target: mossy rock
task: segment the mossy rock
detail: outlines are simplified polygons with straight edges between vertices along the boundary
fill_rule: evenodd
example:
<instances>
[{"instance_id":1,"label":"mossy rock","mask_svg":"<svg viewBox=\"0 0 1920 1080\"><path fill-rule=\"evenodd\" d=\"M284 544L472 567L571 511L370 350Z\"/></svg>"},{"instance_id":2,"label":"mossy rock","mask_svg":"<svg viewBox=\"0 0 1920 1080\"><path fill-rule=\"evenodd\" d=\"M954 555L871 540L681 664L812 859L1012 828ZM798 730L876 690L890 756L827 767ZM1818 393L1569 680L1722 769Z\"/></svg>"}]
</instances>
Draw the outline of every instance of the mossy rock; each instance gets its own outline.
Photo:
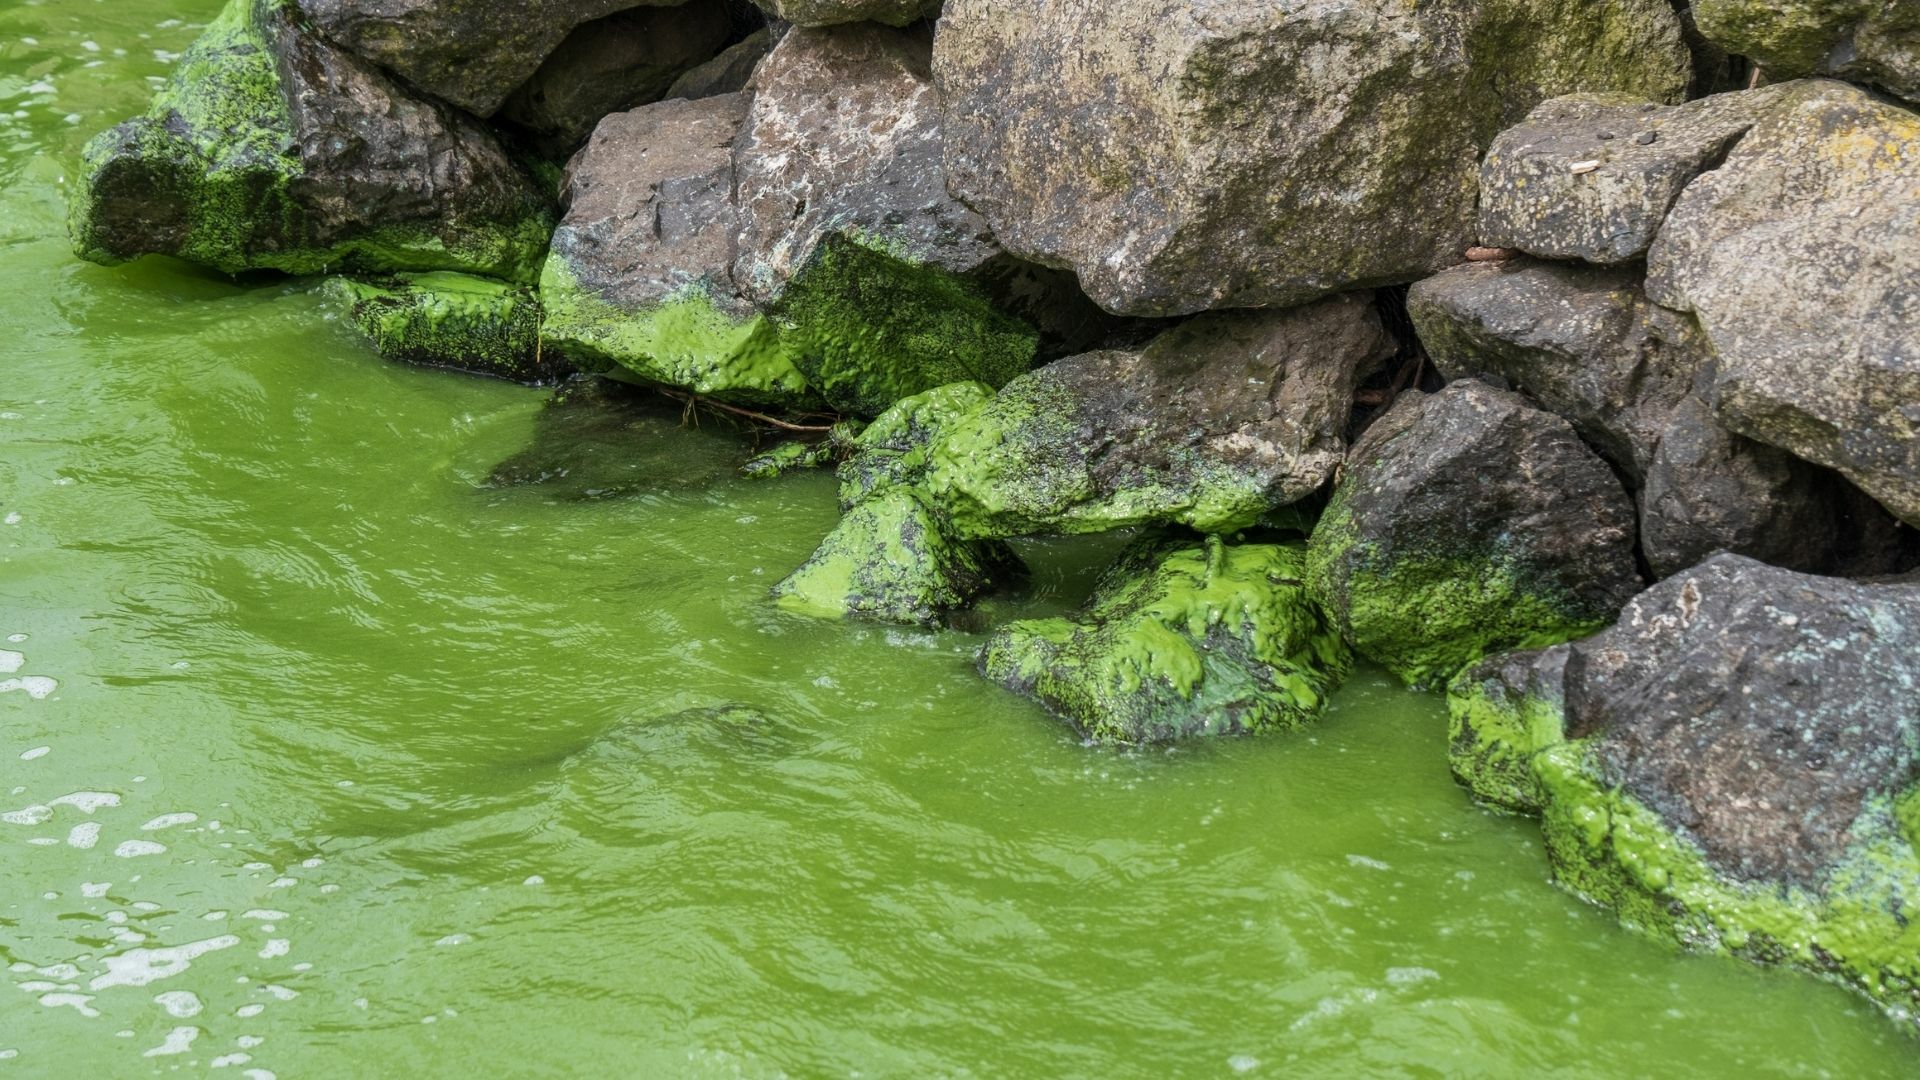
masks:
<instances>
[{"instance_id":1,"label":"mossy rock","mask_svg":"<svg viewBox=\"0 0 1920 1080\"><path fill-rule=\"evenodd\" d=\"M371 341L376 351L386 359L417 365L475 372L530 383L549 382L570 370L561 357L544 355L539 342L540 304L534 289L499 281L446 271L369 280L334 278L326 285L326 292L344 307L347 319Z\"/></svg>"},{"instance_id":2,"label":"mossy rock","mask_svg":"<svg viewBox=\"0 0 1920 1080\"><path fill-rule=\"evenodd\" d=\"M852 454L839 468L841 509L848 510L877 493L895 487L919 484L929 464L931 447L942 436L993 398L993 390L980 382L957 382L903 399L875 419L851 443Z\"/></svg>"},{"instance_id":3,"label":"mossy rock","mask_svg":"<svg viewBox=\"0 0 1920 1080\"><path fill-rule=\"evenodd\" d=\"M1128 550L1103 578L1089 603L1072 617L1014 622L995 633L981 654L980 667L987 678L1040 701L1092 741L1111 744L1153 743L1198 736L1291 729L1316 717L1351 667L1351 653L1309 597L1302 581L1304 553L1298 546L1231 545L1211 536L1202 542L1150 537Z\"/></svg>"},{"instance_id":4,"label":"mossy rock","mask_svg":"<svg viewBox=\"0 0 1920 1080\"><path fill-rule=\"evenodd\" d=\"M1545 804L1532 766L1535 755L1565 741L1564 673L1569 651L1564 646L1535 652L1510 653L1492 657L1465 670L1449 684L1449 763L1455 777L1479 800L1512 812L1538 814Z\"/></svg>"}]
</instances>

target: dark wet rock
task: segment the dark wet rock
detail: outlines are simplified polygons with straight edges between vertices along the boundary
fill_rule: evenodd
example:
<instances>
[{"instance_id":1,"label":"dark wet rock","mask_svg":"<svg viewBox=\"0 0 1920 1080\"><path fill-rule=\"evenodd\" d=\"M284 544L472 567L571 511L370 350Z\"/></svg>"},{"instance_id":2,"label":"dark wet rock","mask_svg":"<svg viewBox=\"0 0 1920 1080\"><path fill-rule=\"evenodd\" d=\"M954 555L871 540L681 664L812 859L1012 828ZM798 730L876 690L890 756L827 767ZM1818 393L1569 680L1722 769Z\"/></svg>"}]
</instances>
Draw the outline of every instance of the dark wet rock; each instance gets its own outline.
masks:
<instances>
[{"instance_id":1,"label":"dark wet rock","mask_svg":"<svg viewBox=\"0 0 1920 1080\"><path fill-rule=\"evenodd\" d=\"M1717 165L1766 110L1782 100L1783 87L1771 87L1747 92L1725 94L1670 107L1618 95L1578 94L1541 103L1522 123L1496 137L1480 167L1479 241L1486 246L1516 249L1541 257L1613 264L1642 259L1681 191L1696 177Z\"/></svg>"},{"instance_id":2,"label":"dark wet rock","mask_svg":"<svg viewBox=\"0 0 1920 1080\"><path fill-rule=\"evenodd\" d=\"M418 97L374 67L304 32L290 12L271 0L234 0L188 52L145 116L124 123L90 142L70 210L73 247L82 258L112 265L147 253L172 255L230 273L262 268L289 272L455 270L519 281L533 280L553 222L550 209L531 182L484 127L453 109Z\"/></svg>"},{"instance_id":3,"label":"dark wet rock","mask_svg":"<svg viewBox=\"0 0 1920 1080\"><path fill-rule=\"evenodd\" d=\"M850 617L911 625L938 626L949 613L965 608L999 585L1025 573L1017 556L1001 542L958 539L913 488L895 487L850 509L806 564L773 588L776 602L789 610L830 618Z\"/></svg>"},{"instance_id":4,"label":"dark wet rock","mask_svg":"<svg viewBox=\"0 0 1920 1080\"><path fill-rule=\"evenodd\" d=\"M741 434L719 425L688 426L682 405L637 388L600 378L582 376L562 386L536 417L529 447L493 468L488 484L495 488L533 487L554 498L570 501L601 500L659 491L703 489L735 477L749 450Z\"/></svg>"},{"instance_id":5,"label":"dark wet rock","mask_svg":"<svg viewBox=\"0 0 1920 1080\"><path fill-rule=\"evenodd\" d=\"M1316 594L1354 647L1414 685L1439 684L1484 655L1507 649L1545 647L1603 627L1640 586L1633 552L1635 533L1632 505L1613 470L1582 443L1568 422L1529 406L1520 396L1467 379L1434 394L1406 392L1355 444L1336 492L1310 540L1308 570Z\"/></svg>"},{"instance_id":6,"label":"dark wet rock","mask_svg":"<svg viewBox=\"0 0 1920 1080\"><path fill-rule=\"evenodd\" d=\"M1532 767L1536 754L1565 741L1565 699L1564 674L1570 646L1561 645L1546 649L1498 654L1466 668L1449 685L1449 761L1453 774L1478 800L1512 811L1538 814L1545 803Z\"/></svg>"},{"instance_id":7,"label":"dark wet rock","mask_svg":"<svg viewBox=\"0 0 1920 1080\"><path fill-rule=\"evenodd\" d=\"M1898 522L1868 503L1845 479L1775 448L1735 435L1714 418L1708 405L1714 370L1712 350L1692 319L1647 301L1636 270L1544 264L1518 260L1454 267L1410 289L1408 311L1435 365L1449 378L1494 377L1563 419L1625 475L1637 496L1642 550L1656 577L1686 569L1718 550L1736 551L1788 568L1819 572L1874 573L1898 568L1904 555Z\"/></svg>"},{"instance_id":8,"label":"dark wet rock","mask_svg":"<svg viewBox=\"0 0 1920 1080\"><path fill-rule=\"evenodd\" d=\"M950 384L900 401L868 425L852 443L850 456L839 467L841 509L848 510L875 494L893 487L919 484L925 477L934 444L993 398L995 391L980 382Z\"/></svg>"},{"instance_id":9,"label":"dark wet rock","mask_svg":"<svg viewBox=\"0 0 1920 1080\"><path fill-rule=\"evenodd\" d=\"M698 99L748 90L755 70L773 46L773 34L771 28L763 28L727 47L716 56L682 73L660 97L664 99L680 98Z\"/></svg>"},{"instance_id":10,"label":"dark wet rock","mask_svg":"<svg viewBox=\"0 0 1920 1080\"><path fill-rule=\"evenodd\" d=\"M540 306L534 289L470 275L438 272L365 280L333 278L325 288L330 297L344 309L347 320L371 341L376 351L386 359L424 366L468 371L526 382L546 382L568 373L560 358L544 356L539 342Z\"/></svg>"},{"instance_id":11,"label":"dark wet rock","mask_svg":"<svg viewBox=\"0 0 1920 1080\"><path fill-rule=\"evenodd\" d=\"M1300 548L1261 544L1229 545L1214 536L1203 541L1151 538L1132 546L1104 576L1087 604L1071 617L1016 622L1003 627L986 644L979 664L985 677L1039 701L1093 741L1114 744L1163 742L1181 738L1290 729L1313 719L1350 669L1351 654L1306 593Z\"/></svg>"},{"instance_id":12,"label":"dark wet rock","mask_svg":"<svg viewBox=\"0 0 1920 1080\"><path fill-rule=\"evenodd\" d=\"M293 0L313 27L340 46L397 74L411 84L479 116L491 116L516 88L527 81L576 26L628 9L645 6L674 6L669 0L522 0L510 3L433 0Z\"/></svg>"},{"instance_id":13,"label":"dark wet rock","mask_svg":"<svg viewBox=\"0 0 1920 1080\"><path fill-rule=\"evenodd\" d=\"M693 67L714 57L727 41L733 20L722 4L693 0L675 7L643 7L584 24L572 32L501 108L499 117L536 135L543 147L563 157L581 144L603 117L671 96L670 88Z\"/></svg>"},{"instance_id":14,"label":"dark wet rock","mask_svg":"<svg viewBox=\"0 0 1920 1080\"><path fill-rule=\"evenodd\" d=\"M937 18L941 12L941 0L755 0L769 15L799 26L818 27L864 21L878 22L894 26L905 26L916 21Z\"/></svg>"},{"instance_id":15,"label":"dark wet rock","mask_svg":"<svg viewBox=\"0 0 1920 1080\"><path fill-rule=\"evenodd\" d=\"M545 340L583 365L618 377L679 387L707 396L749 404L796 406L810 400L806 384L776 328L734 287L731 271L740 220L734 205L733 143L750 105L744 95L729 94L692 101L673 99L607 117L569 167L566 214L556 233L540 286L546 310Z\"/></svg>"},{"instance_id":16,"label":"dark wet rock","mask_svg":"<svg viewBox=\"0 0 1920 1080\"><path fill-rule=\"evenodd\" d=\"M1841 83L1806 86L1754 127L1718 169L1697 179L1680 198L1649 255L1648 293L1659 303L1695 314L1719 359L1714 394L1717 416L1734 431L1840 471L1909 524L1920 524L1920 331L1920 155L1920 117Z\"/></svg>"},{"instance_id":17,"label":"dark wet rock","mask_svg":"<svg viewBox=\"0 0 1920 1080\"><path fill-rule=\"evenodd\" d=\"M947 163L954 194L983 214L1006 249L1038 263L1072 268L1093 300L1121 315L1171 315L1211 308L1288 305L1355 288L1412 280L1452 262L1473 237L1475 164L1495 134L1544 99L1576 91L1618 91L1662 101L1679 100L1692 74L1678 19L1667 0L1513 2L1493 0L1414 5L1378 0L1303 5L1233 0L1197 6L1185 0L948 0L936 44L936 72L948 100Z\"/></svg>"},{"instance_id":18,"label":"dark wet rock","mask_svg":"<svg viewBox=\"0 0 1920 1080\"><path fill-rule=\"evenodd\" d=\"M936 443L927 477L928 490L964 536L1010 536L1092 532L1148 523L1182 523L1207 532L1248 528L1271 508L1299 500L1324 485L1341 459L1357 379L1395 349L1368 294L1351 294L1288 310L1207 314L1182 324L1139 350L1104 350L1060 360L1016 380Z\"/></svg>"},{"instance_id":19,"label":"dark wet rock","mask_svg":"<svg viewBox=\"0 0 1920 1080\"><path fill-rule=\"evenodd\" d=\"M1853 985L1891 1008L1920 1007L1920 955L1912 947L1911 910L1920 897L1920 790L1915 760L1920 738L1920 586L1864 584L1797 574L1726 554L1656 586L1627 606L1615 628L1572 647L1565 675L1569 742L1536 755L1533 769L1546 799L1544 818L1549 854L1561 882L1618 912L1629 923L1695 948L1723 949L1754 960L1798 965Z\"/></svg>"},{"instance_id":20,"label":"dark wet rock","mask_svg":"<svg viewBox=\"0 0 1920 1080\"><path fill-rule=\"evenodd\" d=\"M1696 0L1691 4L1700 30L1713 42L1732 53L1752 58L1774 79L1829 75L1876 85L1907 98L1920 101L1920 9L1907 0L1765 0Z\"/></svg>"}]
</instances>

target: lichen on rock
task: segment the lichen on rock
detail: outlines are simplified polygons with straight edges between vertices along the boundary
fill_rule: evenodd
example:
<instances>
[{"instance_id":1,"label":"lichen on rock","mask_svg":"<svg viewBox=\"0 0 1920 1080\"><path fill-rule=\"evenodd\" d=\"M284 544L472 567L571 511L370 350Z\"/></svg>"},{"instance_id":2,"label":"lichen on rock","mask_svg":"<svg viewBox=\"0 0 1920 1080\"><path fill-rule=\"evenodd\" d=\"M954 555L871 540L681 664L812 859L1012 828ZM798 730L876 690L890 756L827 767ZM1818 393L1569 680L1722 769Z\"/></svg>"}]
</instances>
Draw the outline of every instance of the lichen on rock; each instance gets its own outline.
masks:
<instances>
[{"instance_id":1,"label":"lichen on rock","mask_svg":"<svg viewBox=\"0 0 1920 1080\"><path fill-rule=\"evenodd\" d=\"M556 357L545 357L539 344L540 304L533 288L445 271L368 280L333 278L325 291L344 308L347 320L369 339L381 357L410 364L470 371L525 382L545 382L565 373L568 368Z\"/></svg>"}]
</instances>

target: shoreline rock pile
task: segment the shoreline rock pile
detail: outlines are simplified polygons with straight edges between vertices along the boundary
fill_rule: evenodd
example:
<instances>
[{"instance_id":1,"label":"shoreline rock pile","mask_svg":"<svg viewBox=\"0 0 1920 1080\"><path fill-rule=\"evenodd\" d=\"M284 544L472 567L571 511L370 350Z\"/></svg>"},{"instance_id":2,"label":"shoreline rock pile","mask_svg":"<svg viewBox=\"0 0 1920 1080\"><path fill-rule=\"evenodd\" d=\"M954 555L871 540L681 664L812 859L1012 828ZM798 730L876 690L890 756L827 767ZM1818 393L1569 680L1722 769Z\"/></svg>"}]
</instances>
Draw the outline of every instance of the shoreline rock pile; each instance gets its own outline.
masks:
<instances>
[{"instance_id":1,"label":"shoreline rock pile","mask_svg":"<svg viewBox=\"0 0 1920 1080\"><path fill-rule=\"evenodd\" d=\"M1452 768L1482 802L1541 817L1558 879L1651 933L1841 980L1908 1017L1920 1014L1920 680L1920 146L1920 17L1907 6L1646 0L1359 0L1304 6L1232 0L557 0L502 6L422 0L231 0L144 113L90 143L70 209L75 252L100 264L167 255L233 274L337 275L326 289L382 356L540 383L578 372L810 434L755 459L753 475L838 464L843 522L773 594L794 612L934 626L1025 575L1009 540L1139 529L1078 613L997 627L980 656L983 675L1044 704L1093 742L1129 745L1310 723L1359 658L1450 696ZM600 470L627 438L670 438L575 383L545 423L591 431ZM537 455L505 475L545 474Z\"/></svg>"}]
</instances>

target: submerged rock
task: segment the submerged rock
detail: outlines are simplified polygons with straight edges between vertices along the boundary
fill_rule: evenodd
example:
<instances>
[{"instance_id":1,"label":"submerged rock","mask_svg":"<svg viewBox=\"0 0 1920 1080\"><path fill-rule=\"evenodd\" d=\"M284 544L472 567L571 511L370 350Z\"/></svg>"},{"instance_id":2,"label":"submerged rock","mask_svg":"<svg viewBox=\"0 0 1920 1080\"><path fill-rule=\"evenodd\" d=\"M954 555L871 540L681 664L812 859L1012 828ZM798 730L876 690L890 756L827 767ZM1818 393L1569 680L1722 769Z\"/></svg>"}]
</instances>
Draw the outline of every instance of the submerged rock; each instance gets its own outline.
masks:
<instances>
[{"instance_id":1,"label":"submerged rock","mask_svg":"<svg viewBox=\"0 0 1920 1080\"><path fill-rule=\"evenodd\" d=\"M1126 315L1172 315L1212 308L1292 305L1341 291L1414 279L1452 262L1472 238L1475 164L1495 134L1541 100L1575 91L1618 91L1661 100L1679 100L1692 72L1678 17L1667 0L1534 0L1463 0L1417 5L1381 0L1301 5L1252 0L948 0L940 25L934 66L947 100L947 162L953 192L985 217L1006 249L1042 264L1070 267L1101 306Z\"/></svg>"},{"instance_id":2,"label":"submerged rock","mask_svg":"<svg viewBox=\"0 0 1920 1080\"><path fill-rule=\"evenodd\" d=\"M1570 646L1560 645L1548 649L1499 654L1466 668L1449 685L1449 763L1455 778L1481 800L1510 811L1538 814L1545 805L1533 767L1535 755L1565 741L1565 670Z\"/></svg>"},{"instance_id":3,"label":"submerged rock","mask_svg":"<svg viewBox=\"0 0 1920 1080\"><path fill-rule=\"evenodd\" d=\"M1920 524L1920 338L1920 141L1920 116L1836 82L1806 87L1756 125L1718 169L1695 180L1680 198L1649 255L1648 293L1656 302L1695 314L1719 359L1713 397L1719 419L1741 434L1838 470L1910 524Z\"/></svg>"},{"instance_id":4,"label":"submerged rock","mask_svg":"<svg viewBox=\"0 0 1920 1080\"><path fill-rule=\"evenodd\" d=\"M852 453L839 469L841 507L848 510L876 493L898 486L919 484L925 477L934 443L991 400L995 393L983 383L971 382L948 385L902 400L867 426L852 444Z\"/></svg>"},{"instance_id":5,"label":"submerged rock","mask_svg":"<svg viewBox=\"0 0 1920 1080\"><path fill-rule=\"evenodd\" d=\"M552 211L488 130L452 108L417 96L389 76L304 31L292 9L274 0L233 0L187 53L146 115L120 125L89 143L69 222L75 250L82 258L111 265L145 254L168 254L230 273L265 268L293 273L455 270L519 281L534 280L552 225Z\"/></svg>"},{"instance_id":6,"label":"submerged rock","mask_svg":"<svg viewBox=\"0 0 1920 1080\"><path fill-rule=\"evenodd\" d=\"M1582 443L1566 421L1528 406L1518 395L1467 379L1431 395L1409 391L1365 433L1348 457L1345 474L1309 542L1308 575L1318 597L1353 647L1413 685L1439 684L1484 655L1510 648L1545 647L1603 627L1638 588L1632 505L1612 470Z\"/></svg>"},{"instance_id":7,"label":"submerged rock","mask_svg":"<svg viewBox=\"0 0 1920 1080\"><path fill-rule=\"evenodd\" d=\"M1568 741L1535 757L1550 857L1560 880L1646 930L1697 948L1723 949L1754 960L1798 965L1853 985L1889 1007L1920 1008L1920 954L1909 915L1920 894L1920 767L1920 586L1864 584L1797 574L1726 554L1662 583L1629 604L1615 628L1571 647L1565 677Z\"/></svg>"},{"instance_id":8,"label":"submerged rock","mask_svg":"<svg viewBox=\"0 0 1920 1080\"><path fill-rule=\"evenodd\" d=\"M1905 0L1735 0L1695 0L1691 5L1700 30L1717 44L1735 54L1751 57L1774 79L1826 74L1875 84L1909 99L1920 100L1920 8Z\"/></svg>"},{"instance_id":9,"label":"submerged rock","mask_svg":"<svg viewBox=\"0 0 1920 1080\"><path fill-rule=\"evenodd\" d=\"M492 470L488 483L493 488L533 487L559 500L580 501L616 498L649 492L702 489L736 477L749 447L740 433L721 427L688 425L683 406L646 391L601 378L582 376L563 384L536 417L530 445Z\"/></svg>"},{"instance_id":10,"label":"submerged rock","mask_svg":"<svg viewBox=\"0 0 1920 1080\"><path fill-rule=\"evenodd\" d=\"M1298 500L1322 487L1342 458L1354 389L1361 374L1395 350L1369 295L1353 293L1291 310L1205 314L1165 333L1140 350L1093 352L1054 362L1007 385L991 402L958 422L933 448L926 487L962 535L999 537L1101 531L1148 523L1182 523L1203 531L1222 532L1251 526L1269 509Z\"/></svg>"},{"instance_id":11,"label":"submerged rock","mask_svg":"<svg viewBox=\"0 0 1920 1080\"><path fill-rule=\"evenodd\" d=\"M787 609L825 617L852 617L912 625L938 626L949 613L965 608L997 585L1025 573L1017 556L1001 542L958 539L913 488L893 487L850 509L808 562L774 588L775 601Z\"/></svg>"},{"instance_id":12,"label":"submerged rock","mask_svg":"<svg viewBox=\"0 0 1920 1080\"><path fill-rule=\"evenodd\" d=\"M1351 655L1306 593L1300 549L1273 545L1229 545L1214 537L1201 542L1152 538L1131 547L1101 581L1086 606L1072 617L1016 622L1003 627L986 644L979 663L985 677L1040 701L1093 741L1116 744L1154 743L1195 736L1248 733L1291 728L1313 719L1350 669Z\"/></svg>"},{"instance_id":13,"label":"submerged rock","mask_svg":"<svg viewBox=\"0 0 1920 1080\"><path fill-rule=\"evenodd\" d=\"M368 338L383 358L412 364L477 372L525 382L542 382L567 372L559 358L543 356L539 341L540 309L537 293L531 288L468 275L438 272L425 274L406 274L375 280L331 279L325 289L345 309L347 319Z\"/></svg>"},{"instance_id":14,"label":"submerged rock","mask_svg":"<svg viewBox=\"0 0 1920 1080\"><path fill-rule=\"evenodd\" d=\"M767 14L800 26L818 27L852 22L869 21L903 27L918 20L937 18L941 12L941 0L754 0Z\"/></svg>"}]
</instances>

